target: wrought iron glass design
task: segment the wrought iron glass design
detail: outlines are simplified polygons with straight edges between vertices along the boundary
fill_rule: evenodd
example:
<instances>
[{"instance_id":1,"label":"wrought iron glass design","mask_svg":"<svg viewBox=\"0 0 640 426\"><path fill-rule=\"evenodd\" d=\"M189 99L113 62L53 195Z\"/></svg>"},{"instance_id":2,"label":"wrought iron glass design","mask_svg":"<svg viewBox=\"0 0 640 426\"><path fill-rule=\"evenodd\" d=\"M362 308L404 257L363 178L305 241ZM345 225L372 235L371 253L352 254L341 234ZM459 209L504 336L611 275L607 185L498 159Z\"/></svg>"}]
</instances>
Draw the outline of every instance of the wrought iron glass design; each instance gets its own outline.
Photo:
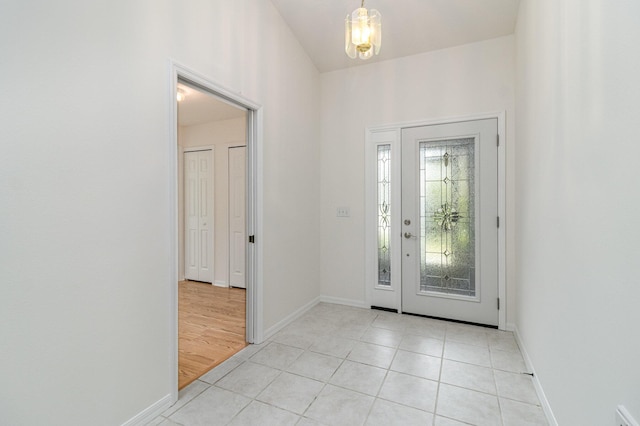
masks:
<instances>
[{"instance_id":1,"label":"wrought iron glass design","mask_svg":"<svg viewBox=\"0 0 640 426\"><path fill-rule=\"evenodd\" d=\"M474 137L454 140L421 142L419 150L420 172L420 222L421 230L420 243L421 253L420 276L420 291L476 297L475 274L475 183Z\"/></svg>"},{"instance_id":2,"label":"wrought iron glass design","mask_svg":"<svg viewBox=\"0 0 640 426\"><path fill-rule=\"evenodd\" d=\"M377 150L378 157L377 178L377 204L378 210L377 215L378 233L378 285L383 286L391 286L391 280L390 223L390 200L391 194L390 190L391 156L391 146L387 144L385 145L378 145Z\"/></svg>"}]
</instances>

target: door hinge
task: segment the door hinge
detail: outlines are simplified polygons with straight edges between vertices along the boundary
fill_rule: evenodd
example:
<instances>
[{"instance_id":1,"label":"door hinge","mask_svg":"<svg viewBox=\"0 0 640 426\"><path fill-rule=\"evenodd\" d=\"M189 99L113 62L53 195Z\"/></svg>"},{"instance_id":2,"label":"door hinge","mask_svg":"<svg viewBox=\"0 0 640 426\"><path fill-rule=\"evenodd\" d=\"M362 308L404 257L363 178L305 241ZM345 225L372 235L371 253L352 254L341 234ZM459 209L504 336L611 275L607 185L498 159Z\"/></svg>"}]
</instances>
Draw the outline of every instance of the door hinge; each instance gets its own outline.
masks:
<instances>
[{"instance_id":1,"label":"door hinge","mask_svg":"<svg viewBox=\"0 0 640 426\"><path fill-rule=\"evenodd\" d=\"M500 219L498 215L497 220L497 226L499 229L500 225Z\"/></svg>"},{"instance_id":2,"label":"door hinge","mask_svg":"<svg viewBox=\"0 0 640 426\"><path fill-rule=\"evenodd\" d=\"M249 238L249 243L255 243L255 237L254 235L250 235Z\"/></svg>"},{"instance_id":3,"label":"door hinge","mask_svg":"<svg viewBox=\"0 0 640 426\"><path fill-rule=\"evenodd\" d=\"M500 144L499 137L499 133L496 138L496 145L499 146Z\"/></svg>"},{"instance_id":4,"label":"door hinge","mask_svg":"<svg viewBox=\"0 0 640 426\"><path fill-rule=\"evenodd\" d=\"M500 310L500 298L497 298L497 309Z\"/></svg>"}]
</instances>

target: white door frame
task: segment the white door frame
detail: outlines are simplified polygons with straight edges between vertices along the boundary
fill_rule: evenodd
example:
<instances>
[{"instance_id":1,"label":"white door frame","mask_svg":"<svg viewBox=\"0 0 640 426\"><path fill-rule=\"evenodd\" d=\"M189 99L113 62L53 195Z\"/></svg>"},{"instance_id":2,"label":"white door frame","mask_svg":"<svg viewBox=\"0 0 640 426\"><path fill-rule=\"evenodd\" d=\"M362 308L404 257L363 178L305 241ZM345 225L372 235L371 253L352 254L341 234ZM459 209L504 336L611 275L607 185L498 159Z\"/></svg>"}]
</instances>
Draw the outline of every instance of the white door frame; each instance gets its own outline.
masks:
<instances>
[{"instance_id":1,"label":"white door frame","mask_svg":"<svg viewBox=\"0 0 640 426\"><path fill-rule=\"evenodd\" d=\"M255 243L247 244L246 271L247 288L246 307L246 338L249 343L260 343L264 340L263 319L263 300L262 271L263 259L262 240L260 233L263 223L263 151L263 113L262 106L212 81L206 77L170 59L170 75L168 91L170 109L169 114L169 133L167 149L169 176L170 221L168 225L172 237L170 243L170 289L171 311L170 332L173 337L169 350L173 368L171 380L173 402L177 401L178 395L178 291L177 286L178 278L178 227L182 225L178 223L178 175L177 106L176 97L178 80L184 81L229 103L247 110L247 235L255 236Z\"/></svg>"},{"instance_id":2,"label":"white door frame","mask_svg":"<svg viewBox=\"0 0 640 426\"><path fill-rule=\"evenodd\" d=\"M379 292L388 304L385 308L396 309L401 314L401 286L400 263L401 259L400 244L401 216L393 212L393 206L399 206L401 186L399 172L401 133L403 128L489 119L497 119L499 143L498 150L498 214L500 218L500 225L498 229L498 293L501 304L499 311L499 329L506 330L506 202L506 156L505 152L506 142L506 134L505 111L490 113L407 122L370 127L366 129L365 142L365 207L365 228L366 254L365 263L366 305L372 306L375 291ZM391 221L392 267L391 288L383 289L377 286L377 237L376 224L377 220L376 171L377 146L381 144L391 144L392 160L391 181L391 197L392 203Z\"/></svg>"}]
</instances>

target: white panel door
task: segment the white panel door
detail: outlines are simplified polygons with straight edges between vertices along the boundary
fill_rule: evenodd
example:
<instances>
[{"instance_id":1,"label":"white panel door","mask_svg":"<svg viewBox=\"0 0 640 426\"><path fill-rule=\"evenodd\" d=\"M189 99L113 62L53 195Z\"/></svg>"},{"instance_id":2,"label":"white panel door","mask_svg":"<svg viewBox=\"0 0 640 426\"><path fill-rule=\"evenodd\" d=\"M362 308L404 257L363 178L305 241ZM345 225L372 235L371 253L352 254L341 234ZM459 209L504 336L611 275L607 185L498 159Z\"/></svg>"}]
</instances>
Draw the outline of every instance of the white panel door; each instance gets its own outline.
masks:
<instances>
[{"instance_id":1,"label":"white panel door","mask_svg":"<svg viewBox=\"0 0 640 426\"><path fill-rule=\"evenodd\" d=\"M497 119L480 120L402 129L402 312L498 326L498 242Z\"/></svg>"},{"instance_id":2,"label":"white panel door","mask_svg":"<svg viewBox=\"0 0 640 426\"><path fill-rule=\"evenodd\" d=\"M185 278L187 279L212 283L213 277L213 177L213 158L211 149L205 151L185 152L185 186L184 190L185 198Z\"/></svg>"},{"instance_id":3,"label":"white panel door","mask_svg":"<svg viewBox=\"0 0 640 426\"><path fill-rule=\"evenodd\" d=\"M234 287L246 288L245 273L246 241L246 146L229 148L228 154L229 156L229 265L230 285Z\"/></svg>"}]
</instances>

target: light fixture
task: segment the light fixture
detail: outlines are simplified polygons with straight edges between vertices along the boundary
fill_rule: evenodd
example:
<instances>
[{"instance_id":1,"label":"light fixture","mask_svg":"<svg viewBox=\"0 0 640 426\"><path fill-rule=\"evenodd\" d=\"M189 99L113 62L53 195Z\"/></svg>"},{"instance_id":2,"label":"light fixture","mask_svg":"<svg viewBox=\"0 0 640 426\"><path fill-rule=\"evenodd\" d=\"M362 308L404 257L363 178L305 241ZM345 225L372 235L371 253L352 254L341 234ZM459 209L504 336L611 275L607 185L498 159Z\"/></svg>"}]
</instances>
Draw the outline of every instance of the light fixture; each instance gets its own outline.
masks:
<instances>
[{"instance_id":1,"label":"light fixture","mask_svg":"<svg viewBox=\"0 0 640 426\"><path fill-rule=\"evenodd\" d=\"M178 102L179 102L183 101L186 97L185 93L182 89L178 88L176 98Z\"/></svg>"},{"instance_id":2,"label":"light fixture","mask_svg":"<svg viewBox=\"0 0 640 426\"><path fill-rule=\"evenodd\" d=\"M381 14L375 9L367 10L364 6L364 0L362 0L361 7L356 9L349 15L345 18L345 51L350 58L354 58L358 57L363 60L370 59L374 54L378 56L381 46Z\"/></svg>"}]
</instances>

